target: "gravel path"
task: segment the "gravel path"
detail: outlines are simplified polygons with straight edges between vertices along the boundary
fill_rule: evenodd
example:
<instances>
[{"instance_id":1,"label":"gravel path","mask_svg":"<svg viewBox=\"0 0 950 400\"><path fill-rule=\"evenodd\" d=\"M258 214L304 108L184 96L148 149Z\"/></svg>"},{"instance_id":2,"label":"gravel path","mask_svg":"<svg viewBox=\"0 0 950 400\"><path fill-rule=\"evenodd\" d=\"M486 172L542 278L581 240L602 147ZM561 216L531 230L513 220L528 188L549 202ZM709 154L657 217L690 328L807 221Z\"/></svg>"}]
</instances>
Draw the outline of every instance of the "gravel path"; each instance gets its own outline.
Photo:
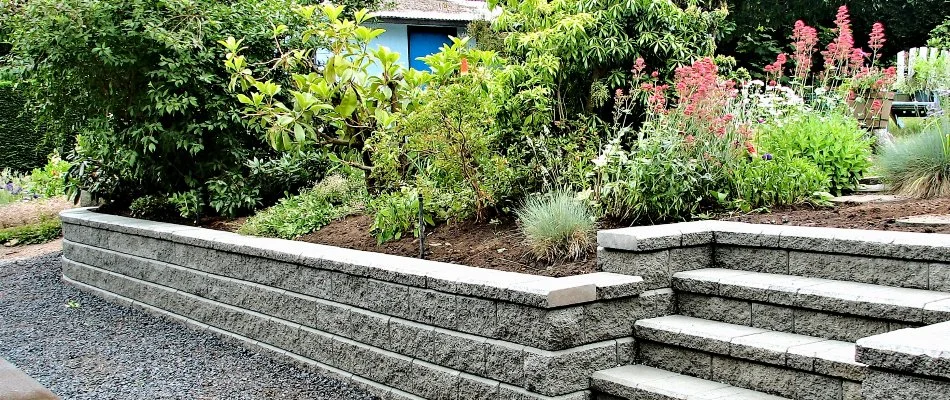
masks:
<instances>
[{"instance_id":1,"label":"gravel path","mask_svg":"<svg viewBox=\"0 0 950 400\"><path fill-rule=\"evenodd\" d=\"M191 330L178 323L108 303L64 284L60 278L59 252L25 260L0 263L0 357L4 357L64 399L292 399L367 400L371 398L366 393L332 378L272 358L267 354L250 350L207 333ZM68 301L78 302L78 307L66 307Z\"/></svg>"}]
</instances>

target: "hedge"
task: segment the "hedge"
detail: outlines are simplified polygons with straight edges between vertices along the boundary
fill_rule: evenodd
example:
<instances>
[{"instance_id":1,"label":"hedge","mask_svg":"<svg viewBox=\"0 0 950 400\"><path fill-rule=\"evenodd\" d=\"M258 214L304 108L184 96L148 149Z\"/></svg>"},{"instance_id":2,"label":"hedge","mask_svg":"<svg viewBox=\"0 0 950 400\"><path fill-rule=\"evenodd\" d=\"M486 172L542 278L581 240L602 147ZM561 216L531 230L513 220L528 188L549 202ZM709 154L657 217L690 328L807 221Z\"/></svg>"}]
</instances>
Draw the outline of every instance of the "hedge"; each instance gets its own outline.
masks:
<instances>
[{"instance_id":1,"label":"hedge","mask_svg":"<svg viewBox=\"0 0 950 400\"><path fill-rule=\"evenodd\" d=\"M0 82L0 169L9 168L20 171L27 171L45 164L49 149L42 145L42 133L38 132L29 113L24 113L25 105L25 98L8 82Z\"/></svg>"}]
</instances>

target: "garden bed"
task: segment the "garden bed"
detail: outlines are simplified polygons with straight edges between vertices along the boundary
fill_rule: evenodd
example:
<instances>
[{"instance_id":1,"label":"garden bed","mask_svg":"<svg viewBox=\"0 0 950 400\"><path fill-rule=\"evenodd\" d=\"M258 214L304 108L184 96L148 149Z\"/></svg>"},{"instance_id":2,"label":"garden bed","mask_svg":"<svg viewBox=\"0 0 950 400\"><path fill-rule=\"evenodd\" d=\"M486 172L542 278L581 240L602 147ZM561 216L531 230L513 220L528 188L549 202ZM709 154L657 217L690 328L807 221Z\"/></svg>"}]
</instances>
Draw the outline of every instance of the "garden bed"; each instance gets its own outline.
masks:
<instances>
[{"instance_id":1,"label":"garden bed","mask_svg":"<svg viewBox=\"0 0 950 400\"><path fill-rule=\"evenodd\" d=\"M897 224L897 220L906 217L929 214L950 214L950 199L945 198L919 200L911 199L882 203L871 203L852 205L840 205L832 208L809 206L801 206L777 208L768 213L737 215L728 215L721 218L725 220L764 224L770 224L879 230L933 233L950 233L950 226L909 226Z\"/></svg>"}]
</instances>

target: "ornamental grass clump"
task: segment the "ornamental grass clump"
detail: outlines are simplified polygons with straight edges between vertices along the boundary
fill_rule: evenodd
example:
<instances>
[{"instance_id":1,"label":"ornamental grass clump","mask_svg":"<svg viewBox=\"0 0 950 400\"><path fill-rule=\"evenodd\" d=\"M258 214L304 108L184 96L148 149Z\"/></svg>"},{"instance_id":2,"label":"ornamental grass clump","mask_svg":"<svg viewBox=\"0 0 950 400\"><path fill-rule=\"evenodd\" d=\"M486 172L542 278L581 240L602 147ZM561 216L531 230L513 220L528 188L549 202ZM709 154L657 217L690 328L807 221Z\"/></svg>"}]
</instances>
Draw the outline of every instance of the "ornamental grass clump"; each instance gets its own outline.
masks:
<instances>
[{"instance_id":1,"label":"ornamental grass clump","mask_svg":"<svg viewBox=\"0 0 950 400\"><path fill-rule=\"evenodd\" d=\"M589 208L582 202L574 197L572 193L565 191L556 191L549 194L530 197L521 208L516 211L521 231L534 256L540 260L547 260L551 261L564 259L577 260L583 257L594 245L595 222Z\"/></svg>"},{"instance_id":2,"label":"ornamental grass clump","mask_svg":"<svg viewBox=\"0 0 950 400\"><path fill-rule=\"evenodd\" d=\"M950 119L944 118L929 125L927 129L917 135L908 137L898 141L892 147L886 148L879 158L879 162L885 178L892 191L899 195L916 198L924 198L941 197L950 195L950 136Z\"/></svg>"}]
</instances>

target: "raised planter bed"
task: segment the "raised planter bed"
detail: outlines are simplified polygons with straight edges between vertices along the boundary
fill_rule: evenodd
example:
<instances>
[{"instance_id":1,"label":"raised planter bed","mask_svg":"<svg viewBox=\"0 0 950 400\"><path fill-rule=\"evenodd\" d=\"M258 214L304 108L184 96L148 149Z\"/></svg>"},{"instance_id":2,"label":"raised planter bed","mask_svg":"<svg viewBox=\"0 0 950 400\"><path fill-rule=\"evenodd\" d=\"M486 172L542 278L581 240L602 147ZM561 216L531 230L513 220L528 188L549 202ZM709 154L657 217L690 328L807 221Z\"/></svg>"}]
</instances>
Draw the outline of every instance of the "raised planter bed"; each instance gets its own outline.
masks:
<instances>
[{"instance_id":1,"label":"raised planter bed","mask_svg":"<svg viewBox=\"0 0 950 400\"><path fill-rule=\"evenodd\" d=\"M186 323L274 350L356 382L384 398L428 398L579 399L587 398L591 372L632 362L632 321L672 313L672 290L645 290L641 278L607 272L555 278L483 269L284 240L248 237L221 231L133 219L81 209L61 213L64 225L64 280L112 299L181 319Z\"/></svg>"}]
</instances>

